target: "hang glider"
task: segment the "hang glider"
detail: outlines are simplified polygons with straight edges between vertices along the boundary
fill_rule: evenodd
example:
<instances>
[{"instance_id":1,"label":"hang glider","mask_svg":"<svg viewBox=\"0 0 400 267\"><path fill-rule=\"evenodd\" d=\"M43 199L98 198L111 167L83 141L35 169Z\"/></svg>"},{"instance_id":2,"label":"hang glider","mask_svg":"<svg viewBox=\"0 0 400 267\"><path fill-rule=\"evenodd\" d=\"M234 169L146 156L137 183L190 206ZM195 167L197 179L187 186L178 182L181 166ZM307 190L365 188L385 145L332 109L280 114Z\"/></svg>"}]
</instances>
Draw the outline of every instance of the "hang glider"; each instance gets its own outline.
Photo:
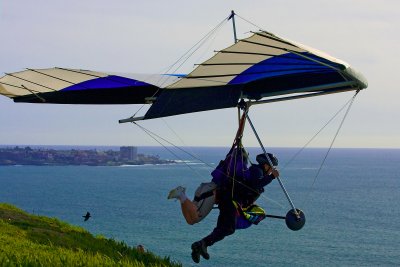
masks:
<instances>
[{"instance_id":1,"label":"hang glider","mask_svg":"<svg viewBox=\"0 0 400 267\"><path fill-rule=\"evenodd\" d=\"M18 102L74 104L152 104L143 117L129 118L120 122L150 119L202 111L236 107L241 99L245 99L256 102L282 101L291 99L363 89L367 87L367 80L348 64L324 53L297 43L284 39L265 31L254 32L250 37L238 41L231 46L218 52L212 57L199 65L188 75L157 75L145 76L105 73L65 68L29 69L14 73L8 73L0 79L0 93ZM160 84L160 80L169 80Z\"/></svg>"},{"instance_id":2,"label":"hang glider","mask_svg":"<svg viewBox=\"0 0 400 267\"><path fill-rule=\"evenodd\" d=\"M273 165L248 115L250 105L295 99L349 91L358 91L367 88L367 80L345 62L312 48L284 39L265 31L258 31L251 34L248 38L237 40L235 31L235 43L231 46L219 51L211 58L200 64L190 73L186 75L167 74L163 75L141 75L106 73L84 70L63 68L29 69L14 73L8 73L0 79L0 93L18 102L73 104L150 104L151 106L143 117L132 117L119 122L131 122L202 111L238 107L243 110L242 121L247 119L270 165ZM286 219L287 226L293 230L300 230L305 222L304 213L295 207L280 179L276 177L292 208L285 217L279 216L274 217ZM234 16L233 10L228 19L232 19L235 30ZM356 93L349 105L348 110L356 95Z\"/></svg>"}]
</instances>

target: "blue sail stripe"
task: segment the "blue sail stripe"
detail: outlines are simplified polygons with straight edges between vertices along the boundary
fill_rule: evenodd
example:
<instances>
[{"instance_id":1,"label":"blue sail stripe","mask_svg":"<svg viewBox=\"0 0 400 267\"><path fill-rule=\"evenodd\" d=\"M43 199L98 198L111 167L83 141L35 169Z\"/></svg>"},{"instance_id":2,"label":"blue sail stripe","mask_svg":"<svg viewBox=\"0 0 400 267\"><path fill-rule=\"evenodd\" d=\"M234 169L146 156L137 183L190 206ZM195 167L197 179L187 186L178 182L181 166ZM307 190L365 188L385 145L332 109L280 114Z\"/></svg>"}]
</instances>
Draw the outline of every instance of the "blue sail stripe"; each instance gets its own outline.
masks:
<instances>
[{"instance_id":1,"label":"blue sail stripe","mask_svg":"<svg viewBox=\"0 0 400 267\"><path fill-rule=\"evenodd\" d=\"M328 66L342 69L341 65L319 57L309 53L304 53L304 55L310 58L320 61L322 64L313 61L296 54L289 54L291 55L285 54L269 58L254 65L244 71L231 80L228 84L241 84L246 83L260 79L280 76L287 75L304 73L327 72L334 72L334 70ZM323 65L324 64L330 65L329 66Z\"/></svg>"},{"instance_id":2,"label":"blue sail stripe","mask_svg":"<svg viewBox=\"0 0 400 267\"><path fill-rule=\"evenodd\" d=\"M59 91L72 91L83 90L104 89L108 89L128 87L135 87L152 86L150 84L140 81L133 79L121 77L120 76L110 75L110 76L99 78L94 79L79 83L65 88Z\"/></svg>"}]
</instances>

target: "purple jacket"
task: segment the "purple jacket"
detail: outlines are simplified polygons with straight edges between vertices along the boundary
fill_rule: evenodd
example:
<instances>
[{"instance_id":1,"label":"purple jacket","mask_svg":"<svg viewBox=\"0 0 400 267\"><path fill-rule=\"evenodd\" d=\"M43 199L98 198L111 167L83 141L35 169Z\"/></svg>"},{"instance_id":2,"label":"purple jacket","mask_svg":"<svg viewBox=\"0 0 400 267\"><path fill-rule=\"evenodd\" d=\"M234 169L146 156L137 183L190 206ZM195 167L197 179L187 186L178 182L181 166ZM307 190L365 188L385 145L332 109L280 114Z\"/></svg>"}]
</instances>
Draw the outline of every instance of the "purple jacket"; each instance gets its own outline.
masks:
<instances>
[{"instance_id":1,"label":"purple jacket","mask_svg":"<svg viewBox=\"0 0 400 267\"><path fill-rule=\"evenodd\" d=\"M238 151L235 150L227 155L225 160L221 161L215 170L211 173L213 182L217 184L221 188L225 188L227 192L231 191L232 185L234 186L233 195L233 199L245 207L253 203L259 196L264 191L264 187L270 183L274 179L273 175L264 175L261 165L253 164L248 168L248 162L247 155L242 149Z\"/></svg>"}]
</instances>

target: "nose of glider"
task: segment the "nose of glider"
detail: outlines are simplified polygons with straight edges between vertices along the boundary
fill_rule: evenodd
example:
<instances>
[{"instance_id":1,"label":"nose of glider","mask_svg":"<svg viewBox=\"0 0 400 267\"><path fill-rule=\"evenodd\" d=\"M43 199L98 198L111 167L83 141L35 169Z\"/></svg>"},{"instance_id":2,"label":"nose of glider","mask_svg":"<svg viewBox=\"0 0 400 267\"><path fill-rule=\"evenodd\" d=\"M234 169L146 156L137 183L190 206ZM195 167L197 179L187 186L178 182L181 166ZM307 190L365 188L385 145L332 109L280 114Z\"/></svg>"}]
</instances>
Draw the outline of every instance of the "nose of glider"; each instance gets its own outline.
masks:
<instances>
[{"instance_id":1,"label":"nose of glider","mask_svg":"<svg viewBox=\"0 0 400 267\"><path fill-rule=\"evenodd\" d=\"M351 67L349 67L345 69L345 73L351 77L358 82L358 85L360 89L364 89L368 87L368 82L364 75L360 73L360 72L355 69Z\"/></svg>"}]
</instances>

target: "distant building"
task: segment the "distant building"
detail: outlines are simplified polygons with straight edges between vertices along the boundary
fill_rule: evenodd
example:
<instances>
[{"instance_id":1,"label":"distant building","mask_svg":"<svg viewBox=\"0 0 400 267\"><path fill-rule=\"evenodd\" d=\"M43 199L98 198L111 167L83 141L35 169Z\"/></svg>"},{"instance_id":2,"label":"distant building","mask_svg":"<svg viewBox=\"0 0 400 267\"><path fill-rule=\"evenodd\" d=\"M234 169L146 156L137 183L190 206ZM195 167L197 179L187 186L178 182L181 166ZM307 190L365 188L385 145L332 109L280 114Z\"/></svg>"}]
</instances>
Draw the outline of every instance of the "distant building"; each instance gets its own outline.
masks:
<instances>
[{"instance_id":1,"label":"distant building","mask_svg":"<svg viewBox=\"0 0 400 267\"><path fill-rule=\"evenodd\" d=\"M123 146L125 147L120 147L120 156L122 159L133 160L137 160L137 147L131 146Z\"/></svg>"}]
</instances>

